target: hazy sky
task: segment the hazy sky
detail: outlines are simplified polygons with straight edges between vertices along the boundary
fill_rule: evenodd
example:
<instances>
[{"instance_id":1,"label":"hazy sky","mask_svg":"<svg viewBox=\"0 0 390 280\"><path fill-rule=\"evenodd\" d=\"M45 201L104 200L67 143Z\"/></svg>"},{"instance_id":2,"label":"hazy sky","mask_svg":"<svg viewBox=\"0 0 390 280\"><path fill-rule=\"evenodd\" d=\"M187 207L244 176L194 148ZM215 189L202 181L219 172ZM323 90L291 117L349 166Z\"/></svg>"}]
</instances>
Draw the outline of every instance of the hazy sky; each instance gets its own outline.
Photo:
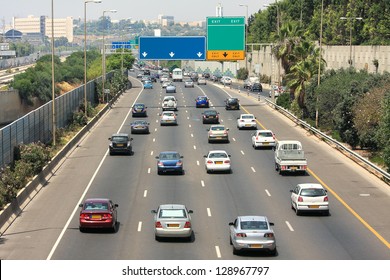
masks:
<instances>
[{"instance_id":1,"label":"hazy sky","mask_svg":"<svg viewBox=\"0 0 390 280\"><path fill-rule=\"evenodd\" d=\"M96 19L102 16L103 11L114 9L118 11L115 14L105 13L113 19L122 19L131 18L137 20L144 19L149 20L156 19L159 14L174 16L175 21L196 21L205 20L207 16L215 16L216 12L216 7L220 2L223 7L224 16L246 16L246 7L240 7L239 4L248 5L248 14L250 15L256 12L260 9L264 9L264 4L273 3L276 0L102 0L101 4L87 3L87 19ZM18 17L26 17L30 15L38 16L42 15L51 16L51 4L52 0L0 0L0 26L3 26L3 19L6 25L9 25L13 16ZM62 18L71 16L76 19L84 16L84 0L53 0L54 6L54 18Z\"/></svg>"}]
</instances>

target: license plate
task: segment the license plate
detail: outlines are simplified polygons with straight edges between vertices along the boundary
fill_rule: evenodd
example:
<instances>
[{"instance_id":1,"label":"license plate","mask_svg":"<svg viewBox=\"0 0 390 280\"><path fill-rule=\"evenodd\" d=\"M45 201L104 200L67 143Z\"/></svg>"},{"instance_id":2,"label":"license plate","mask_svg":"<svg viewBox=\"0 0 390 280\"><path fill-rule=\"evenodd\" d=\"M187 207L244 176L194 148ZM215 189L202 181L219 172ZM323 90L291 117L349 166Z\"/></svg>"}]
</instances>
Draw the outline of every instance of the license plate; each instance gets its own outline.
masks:
<instances>
[{"instance_id":1,"label":"license plate","mask_svg":"<svg viewBox=\"0 0 390 280\"><path fill-rule=\"evenodd\" d=\"M297 170L297 167L295 166L290 167L291 170Z\"/></svg>"},{"instance_id":2,"label":"license plate","mask_svg":"<svg viewBox=\"0 0 390 280\"><path fill-rule=\"evenodd\" d=\"M263 248L263 245L261 244L252 244L248 246L250 246L250 248Z\"/></svg>"},{"instance_id":3,"label":"license plate","mask_svg":"<svg viewBox=\"0 0 390 280\"><path fill-rule=\"evenodd\" d=\"M101 219L101 215L92 215L92 217L90 218L95 219Z\"/></svg>"},{"instance_id":4,"label":"license plate","mask_svg":"<svg viewBox=\"0 0 390 280\"><path fill-rule=\"evenodd\" d=\"M216 137L216 139L222 139L222 137Z\"/></svg>"},{"instance_id":5,"label":"license plate","mask_svg":"<svg viewBox=\"0 0 390 280\"><path fill-rule=\"evenodd\" d=\"M173 122L170 120L166 120L166 122Z\"/></svg>"},{"instance_id":6,"label":"license plate","mask_svg":"<svg viewBox=\"0 0 390 280\"><path fill-rule=\"evenodd\" d=\"M307 207L315 209L319 208L319 205L310 205Z\"/></svg>"},{"instance_id":7,"label":"license plate","mask_svg":"<svg viewBox=\"0 0 390 280\"><path fill-rule=\"evenodd\" d=\"M216 161L215 164L222 164L224 162L220 161Z\"/></svg>"},{"instance_id":8,"label":"license plate","mask_svg":"<svg viewBox=\"0 0 390 280\"><path fill-rule=\"evenodd\" d=\"M252 125L250 124L245 124L246 127L250 127Z\"/></svg>"},{"instance_id":9,"label":"license plate","mask_svg":"<svg viewBox=\"0 0 390 280\"><path fill-rule=\"evenodd\" d=\"M125 145L123 144L118 144L115 146L119 147L123 147Z\"/></svg>"},{"instance_id":10,"label":"license plate","mask_svg":"<svg viewBox=\"0 0 390 280\"><path fill-rule=\"evenodd\" d=\"M263 142L263 145L268 145L270 143L266 142Z\"/></svg>"},{"instance_id":11,"label":"license plate","mask_svg":"<svg viewBox=\"0 0 390 280\"><path fill-rule=\"evenodd\" d=\"M209 116L209 118L214 118L214 116Z\"/></svg>"},{"instance_id":12,"label":"license plate","mask_svg":"<svg viewBox=\"0 0 390 280\"><path fill-rule=\"evenodd\" d=\"M167 227L172 228L177 228L181 226L178 224L167 224Z\"/></svg>"}]
</instances>

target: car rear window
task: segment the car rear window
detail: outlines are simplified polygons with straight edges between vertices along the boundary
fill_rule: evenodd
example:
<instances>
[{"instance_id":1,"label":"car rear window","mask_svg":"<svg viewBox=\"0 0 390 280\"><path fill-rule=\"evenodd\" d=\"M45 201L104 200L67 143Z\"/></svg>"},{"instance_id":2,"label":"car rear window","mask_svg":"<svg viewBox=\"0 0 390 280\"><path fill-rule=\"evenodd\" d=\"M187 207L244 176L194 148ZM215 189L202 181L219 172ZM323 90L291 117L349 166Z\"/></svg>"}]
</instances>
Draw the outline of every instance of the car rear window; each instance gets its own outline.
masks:
<instances>
[{"instance_id":1,"label":"car rear window","mask_svg":"<svg viewBox=\"0 0 390 280\"><path fill-rule=\"evenodd\" d=\"M174 116L174 113L168 112L170 113L165 113L162 115L169 116Z\"/></svg>"},{"instance_id":2,"label":"car rear window","mask_svg":"<svg viewBox=\"0 0 390 280\"><path fill-rule=\"evenodd\" d=\"M268 229L268 226L266 222L264 221L241 221L240 225L242 230L264 230Z\"/></svg>"},{"instance_id":3,"label":"car rear window","mask_svg":"<svg viewBox=\"0 0 390 280\"><path fill-rule=\"evenodd\" d=\"M226 129L224 127L220 126L216 127L211 127L210 130L215 131L223 131Z\"/></svg>"},{"instance_id":4,"label":"car rear window","mask_svg":"<svg viewBox=\"0 0 390 280\"><path fill-rule=\"evenodd\" d=\"M172 154L165 153L164 154L160 154L159 158L162 159L167 160L180 159L180 155L176 153L170 153Z\"/></svg>"},{"instance_id":5,"label":"car rear window","mask_svg":"<svg viewBox=\"0 0 390 280\"><path fill-rule=\"evenodd\" d=\"M261 132L257 134L259 135L257 136L268 137L272 137L273 136L271 132Z\"/></svg>"},{"instance_id":6,"label":"car rear window","mask_svg":"<svg viewBox=\"0 0 390 280\"><path fill-rule=\"evenodd\" d=\"M143 109L145 106L146 105L140 104L136 104L133 106L137 109Z\"/></svg>"},{"instance_id":7,"label":"car rear window","mask_svg":"<svg viewBox=\"0 0 390 280\"><path fill-rule=\"evenodd\" d=\"M198 97L198 100L207 100L207 97Z\"/></svg>"},{"instance_id":8,"label":"car rear window","mask_svg":"<svg viewBox=\"0 0 390 280\"><path fill-rule=\"evenodd\" d=\"M251 115L245 115L240 118L245 119L252 119L255 117Z\"/></svg>"},{"instance_id":9,"label":"car rear window","mask_svg":"<svg viewBox=\"0 0 390 280\"><path fill-rule=\"evenodd\" d=\"M108 210L108 203L100 202L89 202L85 204L84 209L87 210Z\"/></svg>"},{"instance_id":10,"label":"car rear window","mask_svg":"<svg viewBox=\"0 0 390 280\"><path fill-rule=\"evenodd\" d=\"M323 189L311 188L313 189L302 189L300 195L303 196L311 197L324 196L326 195L326 191Z\"/></svg>"},{"instance_id":11,"label":"car rear window","mask_svg":"<svg viewBox=\"0 0 390 280\"><path fill-rule=\"evenodd\" d=\"M124 136L114 136L110 139L112 139L112 141L117 142L126 142L128 141L128 137Z\"/></svg>"},{"instance_id":12,"label":"car rear window","mask_svg":"<svg viewBox=\"0 0 390 280\"><path fill-rule=\"evenodd\" d=\"M226 158L228 157L227 154L223 153L211 153L209 156L209 158Z\"/></svg>"},{"instance_id":13,"label":"car rear window","mask_svg":"<svg viewBox=\"0 0 390 280\"><path fill-rule=\"evenodd\" d=\"M161 209L159 213L159 218L185 218L187 217L186 213L184 209Z\"/></svg>"}]
</instances>

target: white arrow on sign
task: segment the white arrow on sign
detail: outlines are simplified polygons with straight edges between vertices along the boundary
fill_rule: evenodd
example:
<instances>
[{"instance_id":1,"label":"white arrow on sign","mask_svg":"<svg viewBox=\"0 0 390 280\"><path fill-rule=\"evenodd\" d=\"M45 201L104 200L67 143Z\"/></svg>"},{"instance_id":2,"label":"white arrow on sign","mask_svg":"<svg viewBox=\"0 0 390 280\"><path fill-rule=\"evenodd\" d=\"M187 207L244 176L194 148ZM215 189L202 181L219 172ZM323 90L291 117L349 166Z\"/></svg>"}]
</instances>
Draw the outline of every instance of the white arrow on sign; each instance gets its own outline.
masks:
<instances>
[{"instance_id":1,"label":"white arrow on sign","mask_svg":"<svg viewBox=\"0 0 390 280\"><path fill-rule=\"evenodd\" d=\"M197 54L199 58L203 55L201 54L203 53L199 52Z\"/></svg>"},{"instance_id":2,"label":"white arrow on sign","mask_svg":"<svg viewBox=\"0 0 390 280\"><path fill-rule=\"evenodd\" d=\"M148 55L146 54L148 53L144 52L142 53L143 57L146 57Z\"/></svg>"},{"instance_id":3,"label":"white arrow on sign","mask_svg":"<svg viewBox=\"0 0 390 280\"><path fill-rule=\"evenodd\" d=\"M168 54L172 57L176 54L172 52L171 52Z\"/></svg>"}]
</instances>

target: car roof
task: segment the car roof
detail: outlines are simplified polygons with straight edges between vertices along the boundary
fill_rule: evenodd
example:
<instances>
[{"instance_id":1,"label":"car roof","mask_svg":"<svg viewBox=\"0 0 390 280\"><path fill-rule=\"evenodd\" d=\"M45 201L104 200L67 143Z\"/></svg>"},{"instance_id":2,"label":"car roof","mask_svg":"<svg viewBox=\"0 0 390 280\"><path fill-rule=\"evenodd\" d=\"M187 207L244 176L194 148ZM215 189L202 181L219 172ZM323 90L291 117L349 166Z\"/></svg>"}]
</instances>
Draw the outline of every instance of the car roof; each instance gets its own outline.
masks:
<instances>
[{"instance_id":1,"label":"car roof","mask_svg":"<svg viewBox=\"0 0 390 280\"><path fill-rule=\"evenodd\" d=\"M226 153L226 154L228 153L224 150L211 150L207 153Z\"/></svg>"},{"instance_id":2,"label":"car roof","mask_svg":"<svg viewBox=\"0 0 390 280\"><path fill-rule=\"evenodd\" d=\"M238 216L237 218L241 220L242 221L268 221L267 217L265 216Z\"/></svg>"},{"instance_id":3,"label":"car roof","mask_svg":"<svg viewBox=\"0 0 390 280\"><path fill-rule=\"evenodd\" d=\"M89 199L85 199L84 203L91 202L108 202L111 200L107 198L87 198Z\"/></svg>"},{"instance_id":4,"label":"car roof","mask_svg":"<svg viewBox=\"0 0 390 280\"><path fill-rule=\"evenodd\" d=\"M301 142L296 140L282 140L278 141L279 146L280 145L287 144L298 144L302 146Z\"/></svg>"},{"instance_id":5,"label":"car roof","mask_svg":"<svg viewBox=\"0 0 390 280\"><path fill-rule=\"evenodd\" d=\"M255 116L252 114L240 114L240 116Z\"/></svg>"},{"instance_id":6,"label":"car roof","mask_svg":"<svg viewBox=\"0 0 390 280\"><path fill-rule=\"evenodd\" d=\"M128 137L130 135L126 133L115 133L117 134L112 134L113 138L115 136L119 136L123 137L124 136Z\"/></svg>"},{"instance_id":7,"label":"car roof","mask_svg":"<svg viewBox=\"0 0 390 280\"><path fill-rule=\"evenodd\" d=\"M321 184L315 183L302 183L297 185L299 186L303 189L313 188L320 189L324 189L324 188Z\"/></svg>"},{"instance_id":8,"label":"car roof","mask_svg":"<svg viewBox=\"0 0 390 280\"><path fill-rule=\"evenodd\" d=\"M171 98L177 99L174 97L176 96L165 96L164 99Z\"/></svg>"},{"instance_id":9,"label":"car roof","mask_svg":"<svg viewBox=\"0 0 390 280\"><path fill-rule=\"evenodd\" d=\"M158 207L161 209L186 209L185 205L179 204L163 204Z\"/></svg>"},{"instance_id":10,"label":"car roof","mask_svg":"<svg viewBox=\"0 0 390 280\"><path fill-rule=\"evenodd\" d=\"M256 130L256 133L265 132L269 132L274 133L270 130Z\"/></svg>"},{"instance_id":11,"label":"car roof","mask_svg":"<svg viewBox=\"0 0 390 280\"><path fill-rule=\"evenodd\" d=\"M221 124L217 124L215 125L211 125L210 128L215 127L224 127L225 129L225 125Z\"/></svg>"}]
</instances>

